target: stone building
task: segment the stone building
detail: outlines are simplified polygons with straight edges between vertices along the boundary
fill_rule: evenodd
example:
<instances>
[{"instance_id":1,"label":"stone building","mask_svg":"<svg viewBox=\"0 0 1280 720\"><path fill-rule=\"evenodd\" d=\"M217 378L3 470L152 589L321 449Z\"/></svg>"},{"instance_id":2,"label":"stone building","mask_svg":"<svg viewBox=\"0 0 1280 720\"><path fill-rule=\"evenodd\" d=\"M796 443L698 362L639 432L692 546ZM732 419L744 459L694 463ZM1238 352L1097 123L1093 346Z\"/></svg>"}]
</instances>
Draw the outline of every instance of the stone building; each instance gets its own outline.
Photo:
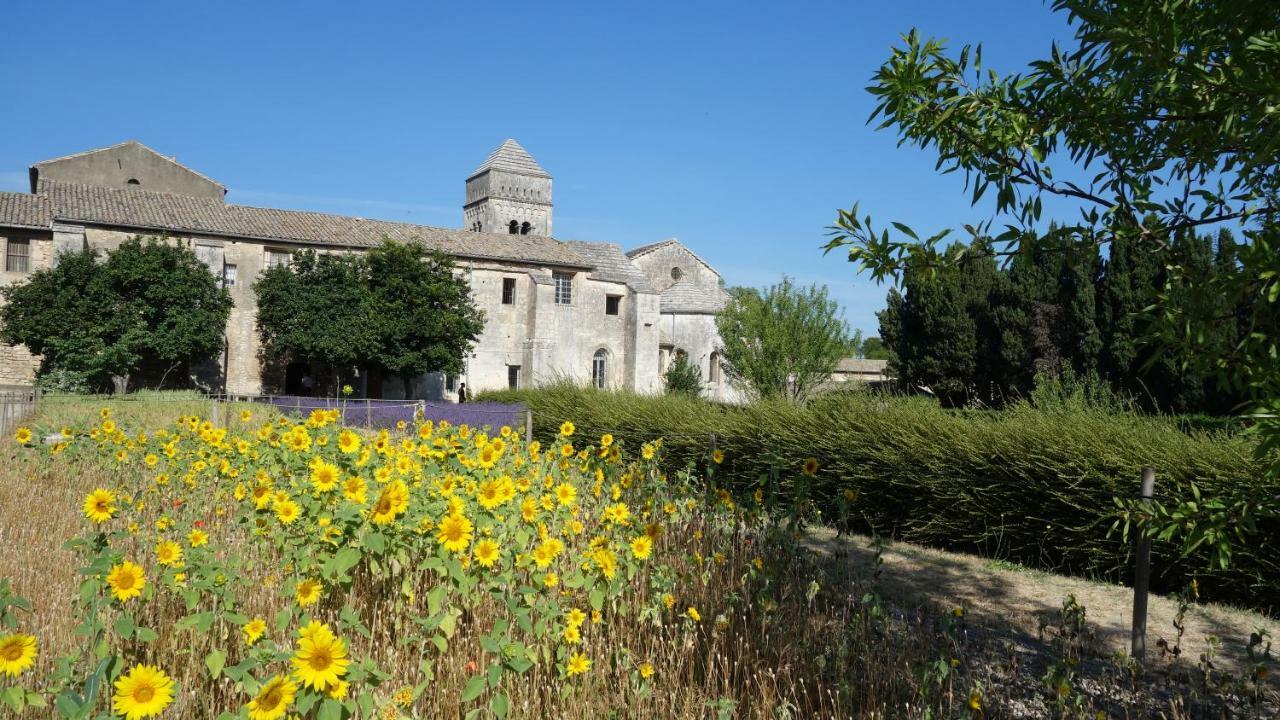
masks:
<instances>
[{"instance_id":1,"label":"stone building","mask_svg":"<svg viewBox=\"0 0 1280 720\"><path fill-rule=\"evenodd\" d=\"M617 244L568 241L553 238L552 178L515 140L507 140L466 180L462 230L337 215L226 204L224 186L134 141L38 163L30 167L30 193L0 192L0 242L5 252L0 284L20 282L33 271L52 266L59 253L87 248L109 250L133 235L159 235L191 248L227 286L234 301L223 354L210 375L198 379L212 389L240 395L294 391L307 366L265 367L259 355L253 282L264 268L289 263L295 251L360 252L386 239L420 243L454 257L487 321L461 377L426 376L414 383L413 395L428 398L454 397L460 381L473 390L529 386L563 379L644 393L660 392L665 365L681 352L700 365L708 396L731 401L740 396L721 373L714 316L726 297L717 271L674 239L626 252ZM30 385L39 362L21 347L0 347L0 385ZM360 390L373 397L402 395L402 383L364 373Z\"/></svg>"}]
</instances>

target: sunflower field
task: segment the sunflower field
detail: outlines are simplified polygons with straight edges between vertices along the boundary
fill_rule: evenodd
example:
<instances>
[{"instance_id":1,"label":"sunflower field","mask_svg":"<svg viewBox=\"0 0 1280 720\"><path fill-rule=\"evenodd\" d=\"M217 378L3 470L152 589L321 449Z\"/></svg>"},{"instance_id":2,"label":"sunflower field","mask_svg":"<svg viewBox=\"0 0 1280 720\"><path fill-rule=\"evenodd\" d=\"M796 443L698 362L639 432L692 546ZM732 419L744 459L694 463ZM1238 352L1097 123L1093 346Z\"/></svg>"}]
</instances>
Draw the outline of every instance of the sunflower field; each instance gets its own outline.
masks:
<instances>
[{"instance_id":1,"label":"sunflower field","mask_svg":"<svg viewBox=\"0 0 1280 720\"><path fill-rule=\"evenodd\" d=\"M76 507L79 527L62 548L76 568L73 598L51 598L28 582L25 597L0 579L0 709L57 718L337 718L593 716L602 708L649 708L638 715L703 716L707 699L734 698L748 685L764 704L789 706L822 691L776 668L801 647L746 648L744 637L769 645L768 613L775 611L758 510L746 510L704 478L661 472L661 440L630 448L612 436L582 439L566 421L552 443L527 442L508 426L485 431L426 421L368 434L339 426L335 411L317 410L303 421L241 409L223 426L189 413L158 427L129 427L105 406L89 423L58 428L19 428L13 439L34 480L74 476L89 483ZM69 633L33 626L29 610L41 601L62 608Z\"/></svg>"}]
</instances>

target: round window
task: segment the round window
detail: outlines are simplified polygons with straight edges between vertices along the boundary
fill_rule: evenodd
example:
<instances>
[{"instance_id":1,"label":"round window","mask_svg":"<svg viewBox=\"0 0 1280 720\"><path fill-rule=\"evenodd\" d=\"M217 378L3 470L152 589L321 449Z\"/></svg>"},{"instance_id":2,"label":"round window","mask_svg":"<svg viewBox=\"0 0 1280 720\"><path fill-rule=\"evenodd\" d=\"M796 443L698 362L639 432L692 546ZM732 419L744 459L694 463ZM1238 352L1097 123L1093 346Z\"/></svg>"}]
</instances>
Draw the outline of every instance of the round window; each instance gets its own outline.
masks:
<instances>
[{"instance_id":1,"label":"round window","mask_svg":"<svg viewBox=\"0 0 1280 720\"><path fill-rule=\"evenodd\" d=\"M678 267L673 267L671 270L671 278L676 281L679 281L683 275L683 271Z\"/></svg>"}]
</instances>

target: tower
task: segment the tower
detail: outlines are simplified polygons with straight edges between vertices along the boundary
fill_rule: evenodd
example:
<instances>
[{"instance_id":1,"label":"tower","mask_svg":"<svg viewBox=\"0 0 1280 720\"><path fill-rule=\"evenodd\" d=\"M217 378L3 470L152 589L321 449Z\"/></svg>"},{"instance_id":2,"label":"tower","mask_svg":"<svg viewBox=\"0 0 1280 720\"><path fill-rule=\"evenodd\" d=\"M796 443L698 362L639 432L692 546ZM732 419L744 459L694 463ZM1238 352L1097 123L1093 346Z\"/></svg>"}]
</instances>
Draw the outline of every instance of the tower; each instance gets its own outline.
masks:
<instances>
[{"instance_id":1,"label":"tower","mask_svg":"<svg viewBox=\"0 0 1280 720\"><path fill-rule=\"evenodd\" d=\"M464 228L471 231L552 236L552 178L515 139L507 139L488 158L485 162L466 179L466 192L464 208Z\"/></svg>"}]
</instances>

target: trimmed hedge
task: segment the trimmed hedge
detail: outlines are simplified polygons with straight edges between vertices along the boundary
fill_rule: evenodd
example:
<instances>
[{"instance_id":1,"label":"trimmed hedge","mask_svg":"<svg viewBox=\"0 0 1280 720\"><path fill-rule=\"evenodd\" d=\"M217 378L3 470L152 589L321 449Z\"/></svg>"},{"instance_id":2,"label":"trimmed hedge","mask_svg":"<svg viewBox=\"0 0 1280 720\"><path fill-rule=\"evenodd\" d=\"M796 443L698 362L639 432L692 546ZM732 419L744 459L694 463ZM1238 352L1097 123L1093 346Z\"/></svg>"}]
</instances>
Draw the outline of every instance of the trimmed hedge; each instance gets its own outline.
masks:
<instances>
[{"instance_id":1,"label":"trimmed hedge","mask_svg":"<svg viewBox=\"0 0 1280 720\"><path fill-rule=\"evenodd\" d=\"M932 546L975 553L1061 572L1126 582L1130 574L1131 550L1108 532L1114 518L1113 496L1136 496L1142 466L1157 468L1157 497L1184 497L1193 478L1207 495L1228 484L1253 484L1260 493L1278 493L1280 488L1265 485L1249 438L1222 432L1183 431L1172 418L1135 415L1082 406L1043 409L1020 403L1004 411L960 412L943 410L927 398L894 397L868 392L845 392L819 396L804 407L770 402L735 408L676 396L643 396L566 387L488 394L483 399L525 403L534 413L534 436L553 438L563 420L572 420L584 439L610 432L632 446L662 436L670 471L708 462L710 434L727 456L716 474L720 482L746 498L776 468L785 493L802 486L830 521L842 517L851 530L877 533ZM1280 523L1268 519L1256 541L1238 551L1228 571L1210 571L1203 555L1180 560L1176 548L1157 542L1153 555L1153 587L1166 593L1182 588L1194 571L1204 598L1241 604L1275 614L1280 606ZM815 480L798 486L800 464L810 456L821 464ZM841 498L846 488L858 494L851 506Z\"/></svg>"}]
</instances>

